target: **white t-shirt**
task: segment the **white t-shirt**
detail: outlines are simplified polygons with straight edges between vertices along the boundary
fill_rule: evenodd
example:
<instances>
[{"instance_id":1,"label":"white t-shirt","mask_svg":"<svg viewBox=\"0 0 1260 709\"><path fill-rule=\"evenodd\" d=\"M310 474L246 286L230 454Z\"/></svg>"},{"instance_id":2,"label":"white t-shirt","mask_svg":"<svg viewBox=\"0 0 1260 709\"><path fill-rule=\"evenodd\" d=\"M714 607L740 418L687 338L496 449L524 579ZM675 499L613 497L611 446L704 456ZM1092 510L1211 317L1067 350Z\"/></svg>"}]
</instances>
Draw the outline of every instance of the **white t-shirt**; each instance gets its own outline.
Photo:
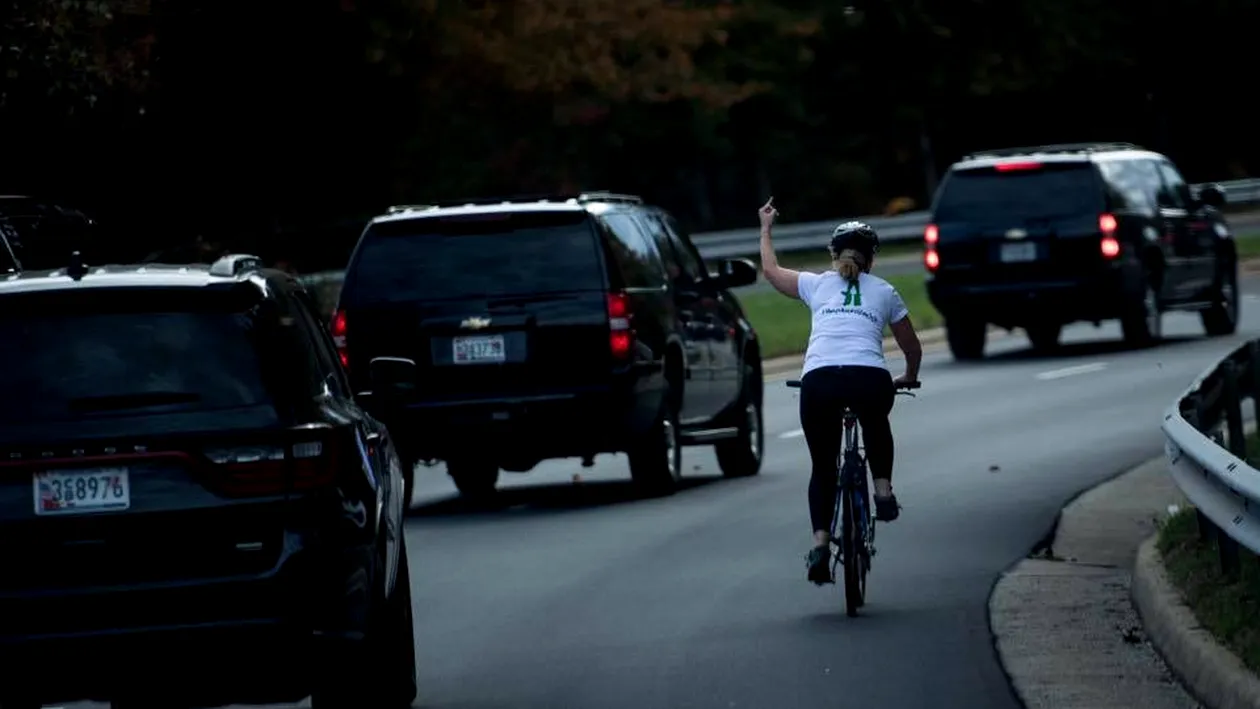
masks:
<instances>
[{"instance_id":1,"label":"white t-shirt","mask_svg":"<svg viewBox=\"0 0 1260 709\"><path fill-rule=\"evenodd\" d=\"M856 284L851 284L833 270L820 274L804 272L799 273L798 290L800 298L812 311L811 332L803 364L802 375L816 368L826 366L870 366L886 368L883 344L883 332L886 325L900 321L908 315L908 310L896 289L884 279L865 273L861 274Z\"/></svg>"}]
</instances>

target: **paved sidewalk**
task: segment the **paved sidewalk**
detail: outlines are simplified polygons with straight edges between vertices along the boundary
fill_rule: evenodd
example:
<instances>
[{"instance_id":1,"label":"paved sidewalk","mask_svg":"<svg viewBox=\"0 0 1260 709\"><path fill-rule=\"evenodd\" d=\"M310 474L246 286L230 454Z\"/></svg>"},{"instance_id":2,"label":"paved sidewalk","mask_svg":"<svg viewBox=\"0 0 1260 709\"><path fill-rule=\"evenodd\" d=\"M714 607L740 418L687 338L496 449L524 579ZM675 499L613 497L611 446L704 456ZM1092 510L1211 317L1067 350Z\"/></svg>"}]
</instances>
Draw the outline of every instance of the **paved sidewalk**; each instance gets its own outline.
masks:
<instances>
[{"instance_id":1,"label":"paved sidewalk","mask_svg":"<svg viewBox=\"0 0 1260 709\"><path fill-rule=\"evenodd\" d=\"M1188 709L1203 708L1181 686L1147 638L1129 595L1133 566L1140 544L1156 531L1156 520L1166 517L1169 505L1186 503L1168 473L1162 456L1081 495L1063 509L1052 543L1001 576L990 598L990 622L998 652L1018 695L1028 709Z\"/></svg>"}]
</instances>

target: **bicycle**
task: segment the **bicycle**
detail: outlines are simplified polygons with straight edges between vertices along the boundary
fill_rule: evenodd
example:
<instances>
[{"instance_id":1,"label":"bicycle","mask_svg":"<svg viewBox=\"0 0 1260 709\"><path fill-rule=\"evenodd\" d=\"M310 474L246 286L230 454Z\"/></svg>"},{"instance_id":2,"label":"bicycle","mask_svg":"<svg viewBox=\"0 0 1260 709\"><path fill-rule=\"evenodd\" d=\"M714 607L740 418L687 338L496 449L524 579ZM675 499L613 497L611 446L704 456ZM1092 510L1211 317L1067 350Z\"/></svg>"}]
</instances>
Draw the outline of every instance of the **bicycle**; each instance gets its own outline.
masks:
<instances>
[{"instance_id":1,"label":"bicycle","mask_svg":"<svg viewBox=\"0 0 1260 709\"><path fill-rule=\"evenodd\" d=\"M871 502L868 481L869 475L860 440L857 415L847 407L843 417L844 441L837 463L838 480L836 506L831 526L830 543L833 548L831 573L834 580L837 566L843 565L847 616L854 617L866 601L866 579L871 567L871 561L875 553L875 518L870 514ZM916 396L908 390L921 388L921 382L910 382L897 385L895 395ZM800 389L800 380L788 380L787 387ZM837 535L837 524L842 526Z\"/></svg>"}]
</instances>

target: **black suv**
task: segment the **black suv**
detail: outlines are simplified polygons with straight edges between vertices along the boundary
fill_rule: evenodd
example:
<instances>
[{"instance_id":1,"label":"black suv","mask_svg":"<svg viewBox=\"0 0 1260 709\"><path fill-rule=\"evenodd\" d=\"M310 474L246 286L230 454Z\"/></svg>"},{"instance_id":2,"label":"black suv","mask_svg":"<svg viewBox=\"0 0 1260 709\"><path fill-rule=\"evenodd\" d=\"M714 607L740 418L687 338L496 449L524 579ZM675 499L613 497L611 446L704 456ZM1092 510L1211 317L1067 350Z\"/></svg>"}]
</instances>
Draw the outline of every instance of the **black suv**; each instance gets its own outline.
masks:
<instances>
[{"instance_id":1,"label":"black suv","mask_svg":"<svg viewBox=\"0 0 1260 709\"><path fill-rule=\"evenodd\" d=\"M408 707L416 693L409 571L403 532L403 470L386 428L357 407L329 335L310 311L305 293L288 275L259 269L256 258L230 255L210 266L163 265L88 267L77 261L58 271L26 271L0 278L0 559L7 571L0 576L0 707L24 707L83 699L167 706L294 701L311 694L314 706ZM387 391L392 373L387 365L375 387Z\"/></svg>"},{"instance_id":2,"label":"black suv","mask_svg":"<svg viewBox=\"0 0 1260 709\"><path fill-rule=\"evenodd\" d=\"M996 150L968 155L950 168L936 194L924 236L928 297L945 318L949 346L956 359L977 359L983 356L987 327L1023 328L1037 350L1056 347L1064 324L1119 319L1126 340L1137 346L1160 339L1162 312L1173 310L1198 311L1209 336L1233 334L1238 314L1236 245L1220 210L1225 198L1218 186L1206 186L1196 196L1167 157L1127 143L1093 143Z\"/></svg>"},{"instance_id":3,"label":"black suv","mask_svg":"<svg viewBox=\"0 0 1260 709\"><path fill-rule=\"evenodd\" d=\"M671 493L682 469L680 446L713 444L727 477L757 474L763 451L761 365L758 339L728 288L754 283L757 269L747 260L722 261L718 274L708 272L692 243L669 214L632 196L590 192L582 195L394 208L369 222L352 254L331 326L359 399L394 431L406 462L443 460L459 491L474 499L494 491L500 470L526 472L545 459L580 457L587 466L600 453L627 452L633 479L655 494ZM392 357L419 370L409 395L382 403L370 383L370 361Z\"/></svg>"}]
</instances>

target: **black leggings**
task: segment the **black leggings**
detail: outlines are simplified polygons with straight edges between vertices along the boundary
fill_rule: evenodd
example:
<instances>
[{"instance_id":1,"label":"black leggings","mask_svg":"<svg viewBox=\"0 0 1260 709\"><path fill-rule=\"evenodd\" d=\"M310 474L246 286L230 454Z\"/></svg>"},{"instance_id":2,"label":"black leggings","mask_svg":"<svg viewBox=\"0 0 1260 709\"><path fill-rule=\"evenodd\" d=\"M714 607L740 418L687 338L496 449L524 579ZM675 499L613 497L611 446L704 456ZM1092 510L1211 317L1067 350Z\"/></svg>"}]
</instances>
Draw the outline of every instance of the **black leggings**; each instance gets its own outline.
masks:
<instances>
[{"instance_id":1,"label":"black leggings","mask_svg":"<svg viewBox=\"0 0 1260 709\"><path fill-rule=\"evenodd\" d=\"M808 493L811 521L815 531L830 531L834 511L837 482L837 460L843 444L843 413L846 406L856 413L862 432L866 456L873 478L889 480L892 474L894 445L889 419L895 396L895 391L891 375L885 368L864 366L833 367L811 369L802 379L799 409L801 423L812 461L812 470Z\"/></svg>"}]
</instances>

